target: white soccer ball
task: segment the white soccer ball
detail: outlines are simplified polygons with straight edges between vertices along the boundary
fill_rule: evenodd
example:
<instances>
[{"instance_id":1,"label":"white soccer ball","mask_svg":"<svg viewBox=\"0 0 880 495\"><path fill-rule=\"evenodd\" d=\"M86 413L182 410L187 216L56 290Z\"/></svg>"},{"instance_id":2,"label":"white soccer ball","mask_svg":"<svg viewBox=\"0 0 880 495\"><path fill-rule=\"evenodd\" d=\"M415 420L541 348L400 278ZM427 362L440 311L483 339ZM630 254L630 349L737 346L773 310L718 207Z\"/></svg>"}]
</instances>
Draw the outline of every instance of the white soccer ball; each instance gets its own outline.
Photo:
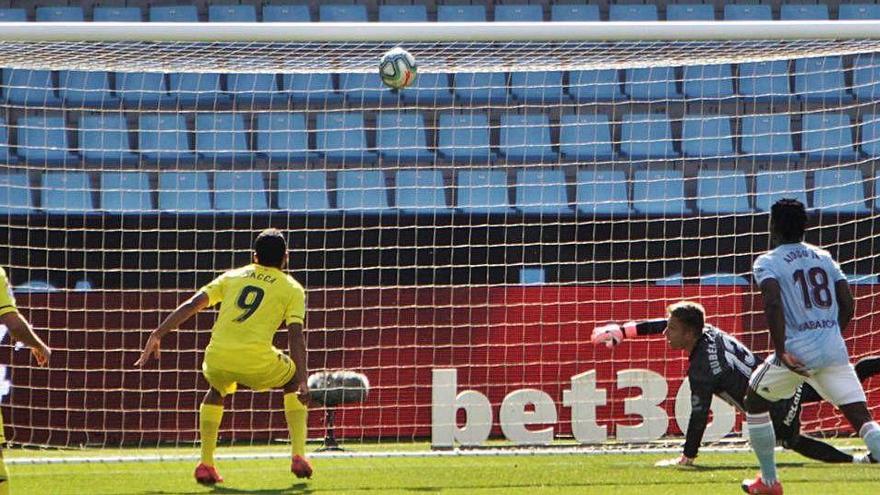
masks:
<instances>
[{"instance_id":1,"label":"white soccer ball","mask_svg":"<svg viewBox=\"0 0 880 495\"><path fill-rule=\"evenodd\" d=\"M388 51L381 57L379 66L380 72L380 76L384 84L393 89L402 89L407 87L413 83L416 78L417 72L417 64L414 57L404 49L399 47L395 47Z\"/></svg>"}]
</instances>

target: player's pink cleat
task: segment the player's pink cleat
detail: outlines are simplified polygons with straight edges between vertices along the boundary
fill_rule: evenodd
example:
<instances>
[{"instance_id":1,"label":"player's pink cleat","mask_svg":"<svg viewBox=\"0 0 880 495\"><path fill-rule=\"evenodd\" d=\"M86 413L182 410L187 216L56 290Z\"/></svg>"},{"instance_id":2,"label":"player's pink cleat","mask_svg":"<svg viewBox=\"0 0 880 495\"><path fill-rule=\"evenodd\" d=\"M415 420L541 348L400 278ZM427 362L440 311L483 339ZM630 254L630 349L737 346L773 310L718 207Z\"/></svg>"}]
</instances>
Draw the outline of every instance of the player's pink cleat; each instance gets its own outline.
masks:
<instances>
[{"instance_id":1,"label":"player's pink cleat","mask_svg":"<svg viewBox=\"0 0 880 495\"><path fill-rule=\"evenodd\" d=\"M778 480L771 485L765 484L760 476L760 475L753 480L744 480L742 483L742 488L744 492L753 495L783 495L783 489L782 485Z\"/></svg>"},{"instance_id":2,"label":"player's pink cleat","mask_svg":"<svg viewBox=\"0 0 880 495\"><path fill-rule=\"evenodd\" d=\"M215 467L200 463L195 470L194 477L199 484L206 485L213 485L224 481Z\"/></svg>"},{"instance_id":3,"label":"player's pink cleat","mask_svg":"<svg viewBox=\"0 0 880 495\"><path fill-rule=\"evenodd\" d=\"M291 472L296 475L297 478L311 478L313 471L311 464L304 457L299 455L295 455L292 459L291 468Z\"/></svg>"}]
</instances>

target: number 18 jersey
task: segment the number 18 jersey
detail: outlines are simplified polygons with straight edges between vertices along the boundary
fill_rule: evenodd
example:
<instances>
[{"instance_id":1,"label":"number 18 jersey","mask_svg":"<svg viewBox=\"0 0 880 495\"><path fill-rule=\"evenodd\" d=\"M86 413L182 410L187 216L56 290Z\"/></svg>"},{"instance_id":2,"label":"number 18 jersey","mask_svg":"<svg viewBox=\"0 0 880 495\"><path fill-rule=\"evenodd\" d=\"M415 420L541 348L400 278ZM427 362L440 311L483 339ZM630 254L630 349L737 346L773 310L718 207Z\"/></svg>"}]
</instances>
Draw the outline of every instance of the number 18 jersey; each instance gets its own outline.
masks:
<instances>
[{"instance_id":1,"label":"number 18 jersey","mask_svg":"<svg viewBox=\"0 0 880 495\"><path fill-rule=\"evenodd\" d=\"M273 346L273 336L282 324L303 323L305 314L305 293L303 287L292 277L278 269L257 264L253 264L228 271L200 289L209 297L209 305L221 304L218 315L212 330L211 340L206 350L205 361L208 366L219 369L232 370L243 373L258 373L277 358L277 352Z\"/></svg>"},{"instance_id":2,"label":"number 18 jersey","mask_svg":"<svg viewBox=\"0 0 880 495\"><path fill-rule=\"evenodd\" d=\"M796 356L810 369L815 369L849 363L849 358L837 319L839 310L835 290L835 282L846 279L838 265L828 252L815 246L803 242L784 244L757 258L754 264L754 278L759 287L766 279L775 279L780 287L784 307L786 351Z\"/></svg>"}]
</instances>

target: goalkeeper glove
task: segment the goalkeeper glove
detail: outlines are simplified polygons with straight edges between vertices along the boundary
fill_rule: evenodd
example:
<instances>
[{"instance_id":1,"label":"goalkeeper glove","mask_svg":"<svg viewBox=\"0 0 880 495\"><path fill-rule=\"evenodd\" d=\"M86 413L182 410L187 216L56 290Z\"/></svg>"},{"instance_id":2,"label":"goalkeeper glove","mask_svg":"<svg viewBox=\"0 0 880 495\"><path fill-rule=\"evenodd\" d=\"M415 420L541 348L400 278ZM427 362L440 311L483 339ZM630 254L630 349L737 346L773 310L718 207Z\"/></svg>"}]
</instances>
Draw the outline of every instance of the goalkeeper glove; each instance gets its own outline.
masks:
<instances>
[{"instance_id":1,"label":"goalkeeper glove","mask_svg":"<svg viewBox=\"0 0 880 495\"><path fill-rule=\"evenodd\" d=\"M630 337L636 335L636 322L628 322L622 326L616 323L611 323L594 328L591 339L593 344L604 344L610 348L619 344L626 335Z\"/></svg>"}]
</instances>

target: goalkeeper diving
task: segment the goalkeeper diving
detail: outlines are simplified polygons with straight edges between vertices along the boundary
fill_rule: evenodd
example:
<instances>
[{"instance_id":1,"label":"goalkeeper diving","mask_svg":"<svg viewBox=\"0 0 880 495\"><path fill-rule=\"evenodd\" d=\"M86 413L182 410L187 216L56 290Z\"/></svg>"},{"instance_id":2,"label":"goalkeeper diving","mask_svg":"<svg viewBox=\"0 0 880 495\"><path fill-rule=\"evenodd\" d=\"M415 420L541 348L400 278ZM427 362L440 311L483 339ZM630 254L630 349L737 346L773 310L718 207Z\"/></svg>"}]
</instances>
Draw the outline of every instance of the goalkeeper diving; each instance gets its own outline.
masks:
<instances>
[{"instance_id":1,"label":"goalkeeper diving","mask_svg":"<svg viewBox=\"0 0 880 495\"><path fill-rule=\"evenodd\" d=\"M691 399L692 409L688 424L683 452L679 458L659 462L658 465L690 465L694 464L708 422L712 397L717 396L741 412L745 410L744 402L751 374L762 361L734 337L705 322L705 312L702 306L694 302L682 301L667 307L667 318L621 324L613 323L597 327L592 331L592 342L610 347L617 345L626 338L664 334L670 348L687 352L689 356L688 377L692 393ZM802 404L821 401L819 394L807 383L791 398L773 403L770 414L777 437L783 447L797 452L806 457L827 463L877 463L869 454L853 456L819 440L800 434L800 413ZM880 373L880 357L868 357L854 365L860 381Z\"/></svg>"}]
</instances>

